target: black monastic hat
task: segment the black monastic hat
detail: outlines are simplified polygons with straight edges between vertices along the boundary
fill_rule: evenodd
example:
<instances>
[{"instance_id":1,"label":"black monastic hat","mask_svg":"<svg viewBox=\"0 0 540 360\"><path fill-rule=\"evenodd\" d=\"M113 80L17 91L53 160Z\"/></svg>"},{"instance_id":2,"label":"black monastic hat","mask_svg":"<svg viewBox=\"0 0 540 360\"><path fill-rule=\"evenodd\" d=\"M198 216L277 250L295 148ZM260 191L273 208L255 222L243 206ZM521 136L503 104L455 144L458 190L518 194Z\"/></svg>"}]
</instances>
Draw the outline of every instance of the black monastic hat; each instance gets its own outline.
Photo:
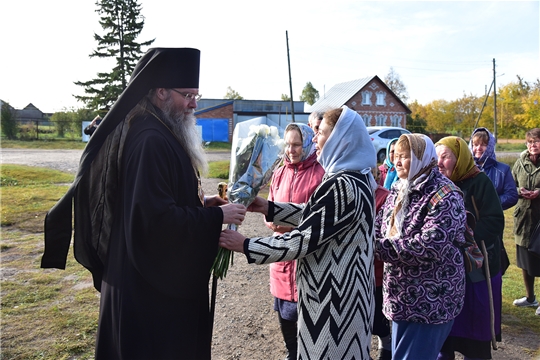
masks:
<instances>
[{"instance_id":1,"label":"black monastic hat","mask_svg":"<svg viewBox=\"0 0 540 360\"><path fill-rule=\"evenodd\" d=\"M125 117L151 89L160 88L199 88L200 50L191 48L152 48L138 61L127 86L106 115L90 139L82 154L76 178L64 196L49 211L45 219L45 250L41 264L41 268L55 268L64 269L71 240L72 226L72 206L74 197L78 204L91 204L92 198L99 194L88 194L91 181L89 173L96 156L104 157L102 147L106 142L108 147L121 148L119 144L110 144L118 141L114 134L119 132L116 127L123 126ZM77 216L77 209L81 207L76 205L75 214L76 222L75 241L75 256L77 260L91 271L94 277L94 285L99 291L104 251L106 252L108 239L101 243L103 235L87 234L79 229L91 230L88 224L79 224L86 221L87 214ZM115 174L111 171L111 175L103 175L102 179L113 179ZM84 189L78 189L79 183L83 184ZM84 221L77 223L82 217ZM104 188L99 190L110 191Z\"/></svg>"}]
</instances>

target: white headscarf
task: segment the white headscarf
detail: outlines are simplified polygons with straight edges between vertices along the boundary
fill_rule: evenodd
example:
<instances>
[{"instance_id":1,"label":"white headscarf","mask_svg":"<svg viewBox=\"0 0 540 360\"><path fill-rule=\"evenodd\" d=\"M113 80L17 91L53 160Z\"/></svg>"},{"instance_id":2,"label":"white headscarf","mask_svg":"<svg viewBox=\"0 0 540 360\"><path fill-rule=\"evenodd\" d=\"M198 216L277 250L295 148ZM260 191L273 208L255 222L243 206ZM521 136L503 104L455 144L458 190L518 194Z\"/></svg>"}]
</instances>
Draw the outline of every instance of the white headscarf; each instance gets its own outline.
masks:
<instances>
[{"instance_id":1,"label":"white headscarf","mask_svg":"<svg viewBox=\"0 0 540 360\"><path fill-rule=\"evenodd\" d=\"M376 190L377 186L370 169L377 165L375 149L370 138L363 120L359 114L343 105L343 110L332 132L321 150L318 160L327 174L332 175L342 170L346 170L359 171L364 174L368 174L372 188Z\"/></svg>"},{"instance_id":2,"label":"white headscarf","mask_svg":"<svg viewBox=\"0 0 540 360\"><path fill-rule=\"evenodd\" d=\"M437 164L437 156L434 145L431 139L425 135L421 134L404 134L399 138L406 137L409 143L411 160L407 179L400 179L397 185L399 191L395 207L390 221L390 225L387 229L387 237L392 237L396 235L401 236L403 228L404 218L408 212L410 191L413 186L423 181L428 177L432 170Z\"/></svg>"}]
</instances>

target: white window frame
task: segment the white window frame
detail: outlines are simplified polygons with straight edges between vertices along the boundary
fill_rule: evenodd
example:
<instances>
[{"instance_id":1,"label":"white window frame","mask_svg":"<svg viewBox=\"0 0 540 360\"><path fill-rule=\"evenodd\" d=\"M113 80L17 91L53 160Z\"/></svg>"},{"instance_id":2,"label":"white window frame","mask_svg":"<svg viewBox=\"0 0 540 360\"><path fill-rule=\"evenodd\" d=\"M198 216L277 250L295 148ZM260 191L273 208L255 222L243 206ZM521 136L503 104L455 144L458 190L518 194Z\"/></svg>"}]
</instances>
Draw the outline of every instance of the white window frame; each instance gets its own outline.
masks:
<instances>
[{"instance_id":1,"label":"white window frame","mask_svg":"<svg viewBox=\"0 0 540 360\"><path fill-rule=\"evenodd\" d=\"M386 106L385 97L386 97L386 93L382 91L380 91L376 93L377 100L376 101L376 105L379 106Z\"/></svg>"},{"instance_id":2,"label":"white window frame","mask_svg":"<svg viewBox=\"0 0 540 360\"><path fill-rule=\"evenodd\" d=\"M386 126L387 115L380 114L375 116L376 122L376 126Z\"/></svg>"},{"instance_id":3,"label":"white window frame","mask_svg":"<svg viewBox=\"0 0 540 360\"><path fill-rule=\"evenodd\" d=\"M398 114L395 114L390 116L391 126L400 127L401 127L402 116Z\"/></svg>"},{"instance_id":4,"label":"white window frame","mask_svg":"<svg viewBox=\"0 0 540 360\"><path fill-rule=\"evenodd\" d=\"M366 126L372 126L370 125L371 123L372 115L366 114L362 115L361 114L362 119L363 119Z\"/></svg>"},{"instance_id":5,"label":"white window frame","mask_svg":"<svg viewBox=\"0 0 540 360\"><path fill-rule=\"evenodd\" d=\"M364 91L361 93L362 97L362 105L368 106L372 105L371 100L371 98L372 92L368 91Z\"/></svg>"}]
</instances>

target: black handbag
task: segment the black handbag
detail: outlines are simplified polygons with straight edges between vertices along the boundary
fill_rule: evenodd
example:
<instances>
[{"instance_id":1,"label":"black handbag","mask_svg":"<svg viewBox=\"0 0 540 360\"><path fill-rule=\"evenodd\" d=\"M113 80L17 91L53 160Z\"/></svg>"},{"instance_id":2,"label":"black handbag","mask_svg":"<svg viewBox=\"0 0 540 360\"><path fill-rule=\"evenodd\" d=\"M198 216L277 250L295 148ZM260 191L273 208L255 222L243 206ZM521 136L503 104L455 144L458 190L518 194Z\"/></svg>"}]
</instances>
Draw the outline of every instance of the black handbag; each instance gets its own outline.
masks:
<instances>
[{"instance_id":1,"label":"black handbag","mask_svg":"<svg viewBox=\"0 0 540 360\"><path fill-rule=\"evenodd\" d=\"M536 256L540 257L540 221L536 226L534 230L531 234L528 247L528 251L532 253Z\"/></svg>"}]
</instances>

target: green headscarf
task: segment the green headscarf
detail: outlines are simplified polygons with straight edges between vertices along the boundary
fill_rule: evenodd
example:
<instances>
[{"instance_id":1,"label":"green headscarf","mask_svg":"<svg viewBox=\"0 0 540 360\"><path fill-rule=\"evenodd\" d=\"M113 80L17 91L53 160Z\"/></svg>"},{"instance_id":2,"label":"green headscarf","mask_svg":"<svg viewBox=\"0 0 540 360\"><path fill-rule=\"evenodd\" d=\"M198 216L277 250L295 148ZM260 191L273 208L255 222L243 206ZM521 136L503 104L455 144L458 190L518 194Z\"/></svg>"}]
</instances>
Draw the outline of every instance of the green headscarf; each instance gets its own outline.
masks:
<instances>
[{"instance_id":1,"label":"green headscarf","mask_svg":"<svg viewBox=\"0 0 540 360\"><path fill-rule=\"evenodd\" d=\"M466 142L462 138L454 136L449 136L443 138L436 143L435 146L442 145L447 146L453 153L456 157L457 161L453 171L449 179L455 183L473 176L480 172L475 163L471 151L470 151Z\"/></svg>"}]
</instances>

